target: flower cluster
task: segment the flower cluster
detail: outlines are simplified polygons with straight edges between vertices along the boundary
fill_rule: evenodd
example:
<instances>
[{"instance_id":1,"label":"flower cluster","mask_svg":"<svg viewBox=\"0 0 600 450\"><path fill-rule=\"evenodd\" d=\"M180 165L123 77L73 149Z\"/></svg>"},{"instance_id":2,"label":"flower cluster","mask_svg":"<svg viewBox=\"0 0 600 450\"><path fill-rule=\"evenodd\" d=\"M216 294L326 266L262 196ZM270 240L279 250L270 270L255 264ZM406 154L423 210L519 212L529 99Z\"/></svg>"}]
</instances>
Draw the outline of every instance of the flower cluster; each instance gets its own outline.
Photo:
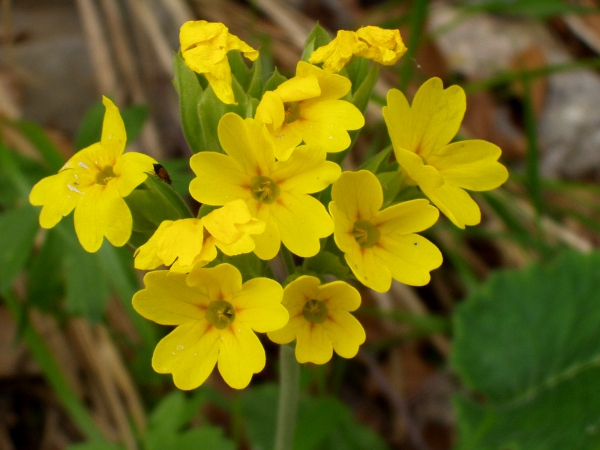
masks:
<instances>
[{"instance_id":1,"label":"flower cluster","mask_svg":"<svg viewBox=\"0 0 600 450\"><path fill-rule=\"evenodd\" d=\"M386 65L395 63L406 50L398 31L368 26L354 32L341 30L333 41L316 49L307 62L298 62L294 76L287 80L277 74L262 84L260 59L254 64L252 81L239 81L240 56L229 52L239 52L254 62L259 53L228 31L224 24L195 21L181 27L181 53L191 80L200 80L191 103L205 107L199 116L198 108L182 109L182 114L193 114L183 124L200 123L200 129L186 130L186 136L194 132L216 147L197 149L189 163L195 175L189 186L190 195L202 205L198 217L191 217L186 208L162 208L151 218L137 212L174 195L171 186L149 177L156 161L139 153L123 153L127 134L116 105L104 97L106 109L101 141L75 154L58 173L39 182L30 193L31 204L43 206L39 223L48 229L74 209L75 229L85 250L98 251L105 235L113 245L136 244L135 268L151 271L144 278L145 288L134 295L133 306L143 316L158 323L177 327L156 346L151 366L158 372L172 374L176 387L191 390L204 382L216 365L224 380L234 388L244 388L265 365L265 351L255 332L264 333L274 342L283 345L294 342L297 361L324 364L335 354L352 359L367 336L359 321L351 314L362 304L359 291L342 278L332 282L327 271L310 273L310 261L326 248L351 270L354 279L379 293L389 290L393 280L418 287L429 283L431 271L442 265L442 255L434 243L419 234L434 226L441 212L459 228L480 222L480 209L466 191L492 190L507 180L508 172L498 161L501 151L496 145L480 140L454 141L466 108L465 92L457 85L445 89L437 77L422 84L411 105L401 91L390 89L383 112L393 146L397 169L378 174L380 163L366 165L370 170L343 171L337 162L345 155L327 155L349 150L364 119L357 96L372 88L361 70L341 70L361 57ZM288 279L277 282L267 262L279 256L286 264ZM381 180L398 179L399 190L384 194ZM179 85L181 99L191 94ZM129 241L133 230L142 242ZM238 83L234 97L232 83Z\"/></svg>"}]
</instances>

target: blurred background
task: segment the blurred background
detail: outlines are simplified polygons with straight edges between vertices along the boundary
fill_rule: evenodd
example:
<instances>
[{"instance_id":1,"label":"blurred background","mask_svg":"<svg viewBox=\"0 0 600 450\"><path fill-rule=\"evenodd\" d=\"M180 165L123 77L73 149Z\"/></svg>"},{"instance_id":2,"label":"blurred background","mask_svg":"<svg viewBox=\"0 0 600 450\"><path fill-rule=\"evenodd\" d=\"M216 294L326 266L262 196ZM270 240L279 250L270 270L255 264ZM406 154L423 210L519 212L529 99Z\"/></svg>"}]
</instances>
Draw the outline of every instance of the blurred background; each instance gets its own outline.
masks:
<instances>
[{"instance_id":1,"label":"blurred background","mask_svg":"<svg viewBox=\"0 0 600 450\"><path fill-rule=\"evenodd\" d=\"M234 392L215 374L198 390L186 394L175 391L169 376L154 374L149 362L155 343L168 331L138 317L131 307L131 296L140 287L141 275L132 269L132 249L103 247L98 254L87 255L74 240L70 217L50 232L37 229L37 210L27 205L27 193L38 179L55 172L72 153L98 140L102 116L101 95L109 95L122 110L128 131L128 149L149 153L169 170L174 189L187 197L190 152L181 129L178 98L173 85L173 53L178 50L179 27L187 20L219 21L259 51L265 65L291 77L307 36L317 21L330 32L370 25L399 29L409 50L396 66L383 68L366 113L367 123L346 163L351 170L390 143L381 113L387 90L397 86L412 96L421 83L434 75L466 89L469 104L459 138L488 140L500 146L512 177L502 188L476 197L483 213L482 225L461 231L443 219L426 235L442 249L445 261L426 288L414 288L396 283L386 295L363 289L363 305L357 313L367 332L367 341L355 360L334 359L325 366L306 365L302 370L302 397L295 449L383 449L518 448L465 443L485 412L467 408L456 396L505 404L502 395L478 384L469 368L490 367L480 375L499 373L509 353L537 338L520 333L539 317L534 307L519 319L493 310L479 335L471 324L483 322L461 307L464 302L539 297L535 288L501 291L515 280L495 277L494 291L485 283L499 271L519 274L528 265L552 262L564 252L591 253L600 240L600 76L600 5L595 0L476 0L470 1L378 0L0 0L0 384L0 449L252 449L272 448L277 390L277 347L264 339L269 362L247 390ZM577 351L563 347L564 342L539 345L537 356L558 347L575 360L565 364L541 357L531 373L592 361L599 355L595 319ZM507 322L520 323L518 330L505 329L513 340L486 354L487 341ZM586 416L579 424L592 437L600 406L587 403L585 391L580 397ZM574 292L569 286L593 288L595 262L581 280L563 279L559 292ZM508 394L516 398L538 398L526 383ZM588 441L577 447L553 442L530 448L599 448ZM539 376L544 380L565 379L558 371ZM559 322L570 312L554 309L549 312ZM537 281L541 292L552 273ZM594 307L578 312L594 318ZM577 268L581 261L574 259L565 266ZM552 304L568 303L563 296ZM507 367L504 380L514 375ZM553 290L545 298L553 303Z\"/></svg>"}]
</instances>

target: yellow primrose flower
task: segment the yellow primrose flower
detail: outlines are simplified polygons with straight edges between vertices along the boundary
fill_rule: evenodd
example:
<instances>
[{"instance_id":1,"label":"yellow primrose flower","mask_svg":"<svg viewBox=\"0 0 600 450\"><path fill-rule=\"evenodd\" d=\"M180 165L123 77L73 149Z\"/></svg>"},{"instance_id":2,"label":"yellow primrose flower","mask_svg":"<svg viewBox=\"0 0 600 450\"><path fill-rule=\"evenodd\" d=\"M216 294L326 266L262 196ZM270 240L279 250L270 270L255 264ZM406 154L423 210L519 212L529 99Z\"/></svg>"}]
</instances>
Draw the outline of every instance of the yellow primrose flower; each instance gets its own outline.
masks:
<instances>
[{"instance_id":1,"label":"yellow primrose flower","mask_svg":"<svg viewBox=\"0 0 600 450\"><path fill-rule=\"evenodd\" d=\"M199 21L189 21L183 24L180 30L180 41L182 56L187 66L194 71L205 75L216 95L223 103L234 104L235 100L232 88L232 82L231 69L227 57L227 53L232 50L243 53L245 57L253 61L257 59L259 55L258 51L254 49L234 35L230 34L227 27L221 23L212 23L201 20Z\"/></svg>"},{"instance_id":2,"label":"yellow primrose flower","mask_svg":"<svg viewBox=\"0 0 600 450\"><path fill-rule=\"evenodd\" d=\"M442 255L436 246L426 239L414 233L427 229L435 223L440 212L423 199L409 201L397 204L380 211L383 201L382 187L376 176L368 171L362 170L357 172L344 172L332 187L332 201L328 206L334 221L334 239L340 250L344 252L347 263L359 281L378 292L386 292L390 288L392 278L405 284L419 286L427 284L430 279L430 271L440 266L442 262Z\"/></svg>"},{"instance_id":3,"label":"yellow primrose flower","mask_svg":"<svg viewBox=\"0 0 600 450\"><path fill-rule=\"evenodd\" d=\"M391 89L387 96L387 106L383 108L383 113L393 145L396 158L409 183L418 185L434 204L457 226L464 229L466 225L476 225L481 221L480 208L464 189L483 191L494 189L504 183L508 177L508 170L497 161L501 154L501 149L494 144L481 140L469 140L449 143L458 131L466 109L466 97L463 89L458 86L452 86L444 90L442 82L439 78L432 78L422 85L415 96L411 107L403 93L396 89Z\"/></svg>"},{"instance_id":4,"label":"yellow primrose flower","mask_svg":"<svg viewBox=\"0 0 600 450\"><path fill-rule=\"evenodd\" d=\"M118 109L110 99L103 97L103 103L106 109L100 142L79 151L60 169L59 173L42 179L33 187L29 197L31 204L43 207L39 218L42 228L52 228L75 208L74 219L75 229L82 247L89 252L95 252L101 247L104 235L114 246L123 246L129 239L132 229L132 215L123 198L129 195L135 187L145 181L148 172L153 172L153 163L157 162L147 155L134 152L123 153L126 142L126 131Z\"/></svg>"},{"instance_id":5,"label":"yellow primrose flower","mask_svg":"<svg viewBox=\"0 0 600 450\"><path fill-rule=\"evenodd\" d=\"M241 200L235 200L208 214L201 219L191 218L174 221L163 221L159 227L147 243L139 247L135 253L135 267L144 270L152 270L161 265L171 266L171 270L188 273L197 264L204 266L217 257L217 247L225 254L230 256L252 252L256 246L249 234L261 234L265 228L264 222L253 218L245 202Z\"/></svg>"},{"instance_id":6,"label":"yellow primrose flower","mask_svg":"<svg viewBox=\"0 0 600 450\"><path fill-rule=\"evenodd\" d=\"M242 389L248 385L253 374L261 371L265 365L265 354L263 346L254 332L267 332L281 328L287 323L289 316L287 310L281 303L283 292L278 282L265 278L255 278L242 284L242 275L233 265L223 264L213 268L193 268L188 275L171 271L150 271L144 278L145 288L133 295L133 305L137 312L146 318L162 325L173 325L178 327L158 343L152 358L152 368L159 373L172 373L175 385L182 390L194 389L204 382L218 362L218 370L227 384L235 389Z\"/></svg>"},{"instance_id":7,"label":"yellow primrose flower","mask_svg":"<svg viewBox=\"0 0 600 450\"><path fill-rule=\"evenodd\" d=\"M357 354L359 347L365 340L365 332L361 324L349 311L354 311L360 306L361 298L357 290L345 282L337 281L321 285L318 278L310 276L301 276L285 287L283 295L283 304L288 310L290 319L286 326L279 330L269 332L268 337L273 341L279 344L286 344L297 338L295 350L297 360L301 363L311 362L317 364L323 364L331 360L333 349L339 355L345 358L352 358Z\"/></svg>"},{"instance_id":8,"label":"yellow primrose flower","mask_svg":"<svg viewBox=\"0 0 600 450\"><path fill-rule=\"evenodd\" d=\"M190 164L196 176L190 184L190 193L197 201L210 205L222 205L236 199L244 200L253 216L266 224L264 233L252 236L256 244L255 253L260 259L271 259L276 255L282 242L291 252L304 257L314 256L320 249L319 239L330 235L333 231L333 223L324 206L309 194L321 191L339 177L341 171L339 165L325 160L326 155L319 147L310 145L298 147L287 161L275 161L273 143L267 138L265 127L253 119L244 119L233 113L227 113L221 119L218 126L219 139L226 154L203 152L193 155Z\"/></svg>"},{"instance_id":9,"label":"yellow primrose flower","mask_svg":"<svg viewBox=\"0 0 600 450\"><path fill-rule=\"evenodd\" d=\"M364 57L385 65L394 65L407 50L398 30L383 29L375 26L366 26L355 32L343 30L338 31L336 38L329 43L315 50L310 57L309 62L315 64L323 62L323 70L332 73L337 73L355 56Z\"/></svg>"},{"instance_id":10,"label":"yellow primrose flower","mask_svg":"<svg viewBox=\"0 0 600 450\"><path fill-rule=\"evenodd\" d=\"M273 91L266 92L256 110L255 119L259 122L266 125L275 147L275 156L280 160L286 160L297 146L303 141L309 145L319 145L326 152L339 152L349 147L351 140L347 130L355 130L364 126L364 118L359 109L349 102L341 99L351 90L351 81L339 75L330 74L301 60L297 65L296 76L286 81Z\"/></svg>"}]
</instances>

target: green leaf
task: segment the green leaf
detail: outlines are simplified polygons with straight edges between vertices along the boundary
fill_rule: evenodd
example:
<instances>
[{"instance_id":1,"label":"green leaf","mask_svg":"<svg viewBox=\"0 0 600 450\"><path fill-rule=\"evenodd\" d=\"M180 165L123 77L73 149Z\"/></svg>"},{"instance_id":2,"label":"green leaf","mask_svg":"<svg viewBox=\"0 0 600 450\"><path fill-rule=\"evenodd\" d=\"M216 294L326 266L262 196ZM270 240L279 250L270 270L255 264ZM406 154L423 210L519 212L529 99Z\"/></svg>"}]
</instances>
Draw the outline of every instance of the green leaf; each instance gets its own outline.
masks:
<instances>
[{"instance_id":1,"label":"green leaf","mask_svg":"<svg viewBox=\"0 0 600 450\"><path fill-rule=\"evenodd\" d=\"M263 88L263 93L268 91L272 91L274 90L280 85L284 82L287 81L287 78L279 73L277 69L278 68L275 68L273 73L269 79L268 79Z\"/></svg>"},{"instance_id":2,"label":"green leaf","mask_svg":"<svg viewBox=\"0 0 600 450\"><path fill-rule=\"evenodd\" d=\"M341 280L345 280L349 277L350 271L348 267L344 262L345 261L341 259L336 255L327 251L321 251L315 256L304 260L303 267L305 269L320 275L330 274Z\"/></svg>"},{"instance_id":3,"label":"green leaf","mask_svg":"<svg viewBox=\"0 0 600 450\"><path fill-rule=\"evenodd\" d=\"M64 290L62 269L63 253L64 245L59 232L55 227L47 231L43 245L39 253L35 258L27 274L27 303L31 305L47 311L55 311L59 301L64 297Z\"/></svg>"},{"instance_id":4,"label":"green leaf","mask_svg":"<svg viewBox=\"0 0 600 450\"><path fill-rule=\"evenodd\" d=\"M205 450L235 450L237 447L236 443L229 439L223 436L223 429L207 425L193 429L179 435L177 439L177 445L171 450L190 449L195 448Z\"/></svg>"},{"instance_id":5,"label":"green leaf","mask_svg":"<svg viewBox=\"0 0 600 450\"><path fill-rule=\"evenodd\" d=\"M251 279L265 276L267 262L260 259L253 253L247 253L234 256L223 255L221 259L222 263L228 263L234 265L241 273L244 282L249 281Z\"/></svg>"},{"instance_id":6,"label":"green leaf","mask_svg":"<svg viewBox=\"0 0 600 450\"><path fill-rule=\"evenodd\" d=\"M359 86L355 87L354 92L352 96L351 102L364 114L371 96L371 93L378 79L379 75L379 65L374 63L367 75Z\"/></svg>"},{"instance_id":7,"label":"green leaf","mask_svg":"<svg viewBox=\"0 0 600 450\"><path fill-rule=\"evenodd\" d=\"M174 83L179 96L179 103L182 126L186 140L192 152L196 153L200 151L206 150L209 143L205 140L202 130L199 113L199 104L203 91L197 76L185 63L180 53L174 55L173 69L174 67Z\"/></svg>"},{"instance_id":8,"label":"green leaf","mask_svg":"<svg viewBox=\"0 0 600 450\"><path fill-rule=\"evenodd\" d=\"M600 435L598 427L600 412L600 342L598 338L600 320L600 252L585 255L568 252L549 265L536 264L522 271L507 271L493 274L486 283L457 309L454 318L455 330L452 363L467 386L486 401L481 405L463 395L455 398L459 428L458 449L497 450L505 449L552 450L600 448Z\"/></svg>"},{"instance_id":9,"label":"green leaf","mask_svg":"<svg viewBox=\"0 0 600 450\"><path fill-rule=\"evenodd\" d=\"M311 31L307 37L304 48L302 53L301 60L307 62L314 50L331 42L331 38L325 29L323 28L317 23Z\"/></svg>"},{"instance_id":10,"label":"green leaf","mask_svg":"<svg viewBox=\"0 0 600 450\"><path fill-rule=\"evenodd\" d=\"M368 59L361 57L354 57L350 63L345 67L346 73L352 84L352 94L356 93L357 89L363 84L370 71L370 67L371 63Z\"/></svg>"},{"instance_id":11,"label":"green leaf","mask_svg":"<svg viewBox=\"0 0 600 450\"><path fill-rule=\"evenodd\" d=\"M123 446L106 442L86 442L84 443L72 444L67 447L67 450L124 450Z\"/></svg>"},{"instance_id":12,"label":"green leaf","mask_svg":"<svg viewBox=\"0 0 600 450\"><path fill-rule=\"evenodd\" d=\"M262 77L262 60L260 56L253 62L252 73L252 77L249 85L247 89L247 94L252 98L257 99L261 99L263 78Z\"/></svg>"},{"instance_id":13,"label":"green leaf","mask_svg":"<svg viewBox=\"0 0 600 450\"><path fill-rule=\"evenodd\" d=\"M123 109L121 112L122 117L126 131L127 137L127 143L132 143L137 139L143 128L149 116L149 109L147 105L137 104L139 105L132 105Z\"/></svg>"},{"instance_id":14,"label":"green leaf","mask_svg":"<svg viewBox=\"0 0 600 450\"><path fill-rule=\"evenodd\" d=\"M402 179L398 171L393 172L385 172L377 174L377 177L381 184L383 192L383 208L387 207L393 202L400 190Z\"/></svg>"},{"instance_id":15,"label":"green leaf","mask_svg":"<svg viewBox=\"0 0 600 450\"><path fill-rule=\"evenodd\" d=\"M11 286L15 279L21 271L29 258L31 249L36 235L39 228L38 219L38 209L28 204L22 206L0 215L0 291L4 292Z\"/></svg>"},{"instance_id":16,"label":"green leaf","mask_svg":"<svg viewBox=\"0 0 600 450\"><path fill-rule=\"evenodd\" d=\"M380 166L383 162L388 160L393 149L394 148L390 145L375 155L370 159L363 163L359 168L359 170L366 170L370 171L376 175Z\"/></svg>"},{"instance_id":17,"label":"green leaf","mask_svg":"<svg viewBox=\"0 0 600 450\"><path fill-rule=\"evenodd\" d=\"M65 307L69 313L81 315L94 324L101 320L107 300L110 294L110 290L104 275L99 259L96 254L86 252L77 241L73 240L65 246L65 253L63 264L66 277L66 300ZM111 245L105 241L103 245Z\"/></svg>"},{"instance_id":18,"label":"green leaf","mask_svg":"<svg viewBox=\"0 0 600 450\"><path fill-rule=\"evenodd\" d=\"M232 74L236 79L244 91L245 92L247 91L250 85L252 78L252 71L247 66L243 59L242 55L237 51L229 51L227 55Z\"/></svg>"},{"instance_id":19,"label":"green leaf","mask_svg":"<svg viewBox=\"0 0 600 450\"><path fill-rule=\"evenodd\" d=\"M60 152L48 137L44 129L34 122L28 121L20 121L15 123L16 127L20 130L34 146L43 158L52 173L58 172L60 168L64 165L65 159Z\"/></svg>"}]
</instances>

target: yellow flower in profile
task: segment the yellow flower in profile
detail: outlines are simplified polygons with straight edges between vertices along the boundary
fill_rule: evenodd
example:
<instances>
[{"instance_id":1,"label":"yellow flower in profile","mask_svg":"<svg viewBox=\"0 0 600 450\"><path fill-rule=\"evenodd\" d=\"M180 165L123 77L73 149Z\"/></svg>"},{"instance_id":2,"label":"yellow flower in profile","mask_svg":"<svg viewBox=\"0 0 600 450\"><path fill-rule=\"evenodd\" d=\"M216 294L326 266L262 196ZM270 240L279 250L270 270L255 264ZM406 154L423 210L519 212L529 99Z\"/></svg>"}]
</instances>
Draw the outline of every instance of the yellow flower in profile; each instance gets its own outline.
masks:
<instances>
[{"instance_id":1,"label":"yellow flower in profile","mask_svg":"<svg viewBox=\"0 0 600 450\"><path fill-rule=\"evenodd\" d=\"M162 325L173 325L177 327L158 343L152 358L152 366L157 373L172 373L175 385L182 390L194 389L204 382L217 364L220 373L227 384L236 389L246 388L253 374L260 372L265 367L265 351L255 332L267 332L281 328L287 323L289 316L287 310L281 303L283 291L278 282L265 278L255 278L242 284L242 275L233 265L222 264L213 268L193 268L188 275L171 271L150 271L144 278L145 288L133 295L133 305L137 312L146 318Z\"/></svg>"},{"instance_id":2,"label":"yellow flower in profile","mask_svg":"<svg viewBox=\"0 0 600 450\"><path fill-rule=\"evenodd\" d=\"M249 234L261 234L265 228L264 222L253 218L245 202L241 200L235 200L208 214L201 219L191 218L174 221L163 221L159 227L147 243L139 247L135 253L135 267L144 270L152 270L162 265L171 266L171 270L188 273L196 264L204 266L217 257L217 247L225 254L230 256L252 252L256 246Z\"/></svg>"},{"instance_id":3,"label":"yellow flower in profile","mask_svg":"<svg viewBox=\"0 0 600 450\"><path fill-rule=\"evenodd\" d=\"M40 225L44 228L52 228L75 208L74 219L75 229L80 242L84 249L89 252L95 252L101 247L104 235L114 246L123 246L129 239L132 229L132 215L123 198L129 195L135 187L145 181L148 172L152 173L155 160L146 155L134 152L123 153L126 142L126 131L118 109L110 99L103 97L103 103L106 109L100 141L76 153L61 169L58 174L47 177L41 180L33 187L29 197L31 204L43 207L40 216Z\"/></svg>"},{"instance_id":4,"label":"yellow flower in profile","mask_svg":"<svg viewBox=\"0 0 600 450\"><path fill-rule=\"evenodd\" d=\"M234 35L230 34L227 27L221 23L212 23L201 20L199 21L189 21L183 24L180 30L180 41L182 56L187 66L197 73L204 74L216 95L223 103L234 104L235 100L232 88L232 82L231 69L227 57L227 53L233 50L243 53L245 57L253 61L257 59L259 55L258 51L254 49Z\"/></svg>"},{"instance_id":5,"label":"yellow flower in profile","mask_svg":"<svg viewBox=\"0 0 600 450\"><path fill-rule=\"evenodd\" d=\"M219 140L226 154L211 152L201 152L192 156L190 164L196 176L190 184L190 193L197 201L210 205L223 205L237 199L244 200L253 216L266 223L265 231L261 234L251 236L256 245L254 252L260 259L271 259L276 255L282 242L291 252L304 257L314 256L320 249L319 239L330 235L333 231L333 223L324 206L309 194L321 191L339 177L341 170L337 164L325 160L326 154L317 146L302 146L297 148L287 161L275 161L273 143L267 138L265 127L253 119L243 119L232 112L221 117L218 127Z\"/></svg>"},{"instance_id":6,"label":"yellow flower in profile","mask_svg":"<svg viewBox=\"0 0 600 450\"><path fill-rule=\"evenodd\" d=\"M337 281L321 285L318 278L310 276L301 276L285 287L283 295L283 304L288 310L290 319L287 325L279 330L269 332L268 336L274 343L285 344L297 340L295 351L297 360L301 363L311 362L317 364L324 364L332 358L333 349L339 355L345 358L352 358L357 354L359 347L365 340L365 332L361 324L349 311L354 311L360 306L361 298L357 290L345 282Z\"/></svg>"},{"instance_id":7,"label":"yellow flower in profile","mask_svg":"<svg viewBox=\"0 0 600 450\"><path fill-rule=\"evenodd\" d=\"M397 204L380 211L383 201L382 187L376 176L368 171L363 170L356 172L344 172L332 187L332 201L328 206L334 221L334 238L338 248L342 251L349 266L360 282L378 292L386 292L391 286L392 278L405 284L419 286L427 284L430 279L430 271L440 266L442 262L442 255L436 246L426 239L414 233L430 228L438 219L439 211L423 199L413 200Z\"/></svg>"},{"instance_id":8,"label":"yellow flower in profile","mask_svg":"<svg viewBox=\"0 0 600 450\"><path fill-rule=\"evenodd\" d=\"M343 30L338 31L336 38L329 43L315 50L309 59L310 63L315 64L323 62L323 70L332 73L337 73L355 56L364 57L384 65L394 65L407 50L398 30L383 29L375 26L366 26L355 32Z\"/></svg>"},{"instance_id":9,"label":"yellow flower in profile","mask_svg":"<svg viewBox=\"0 0 600 450\"><path fill-rule=\"evenodd\" d=\"M477 225L481 219L480 208L465 190L482 191L494 189L504 183L508 177L508 170L498 162L502 150L494 144L481 140L469 140L450 143L458 131L466 109L466 97L463 89L458 86L452 86L444 90L442 82L439 78L432 78L423 84L415 95L411 107L403 93L396 89L391 89L387 96L387 106L383 108L383 113L392 142L396 158L409 184L418 185L428 198L457 226L464 229L466 225Z\"/></svg>"},{"instance_id":10,"label":"yellow flower in profile","mask_svg":"<svg viewBox=\"0 0 600 450\"><path fill-rule=\"evenodd\" d=\"M259 122L266 125L275 147L275 156L280 160L286 160L297 146L303 141L309 145L318 145L326 152L338 152L347 149L351 142L348 130L355 130L364 126L364 118L360 110L348 101L340 100L351 90L351 81L339 75L330 74L301 60L297 65L296 76L286 81L274 90L266 92L256 110L255 119Z\"/></svg>"}]
</instances>

